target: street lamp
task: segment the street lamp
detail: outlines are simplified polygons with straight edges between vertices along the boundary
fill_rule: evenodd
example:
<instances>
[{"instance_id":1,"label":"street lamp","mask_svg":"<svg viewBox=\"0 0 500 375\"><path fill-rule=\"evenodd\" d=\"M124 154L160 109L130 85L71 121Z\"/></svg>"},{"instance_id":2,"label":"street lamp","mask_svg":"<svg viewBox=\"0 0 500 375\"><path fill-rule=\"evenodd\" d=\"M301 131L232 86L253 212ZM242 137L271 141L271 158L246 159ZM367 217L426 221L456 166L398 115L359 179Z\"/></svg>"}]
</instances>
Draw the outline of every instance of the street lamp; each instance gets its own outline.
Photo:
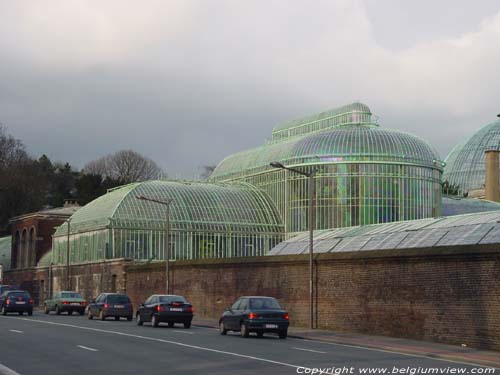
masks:
<instances>
[{"instance_id":1,"label":"street lamp","mask_svg":"<svg viewBox=\"0 0 500 375\"><path fill-rule=\"evenodd\" d=\"M314 184L314 177L317 170L313 170L310 172L304 172L300 170L294 168L288 167L279 162L271 162L270 165L275 168L284 169L307 177L309 185L309 215L308 213L309 221L309 316L310 320L309 325L310 329L314 329L313 308L313 238L313 234L315 217L314 212L314 197L315 193Z\"/></svg>"},{"instance_id":2,"label":"street lamp","mask_svg":"<svg viewBox=\"0 0 500 375\"><path fill-rule=\"evenodd\" d=\"M164 243L165 243L165 252L166 264L165 268L166 276L166 294L170 294L170 282L169 284L170 276L170 247L169 243L170 229L170 205L174 199L169 199L165 201L149 198L142 196L136 196L137 199L147 201L167 206L166 207L166 231Z\"/></svg>"},{"instance_id":3,"label":"street lamp","mask_svg":"<svg viewBox=\"0 0 500 375\"><path fill-rule=\"evenodd\" d=\"M66 290L70 290L70 259L69 261L70 255L70 232L71 218L70 216L67 220L67 238L66 259Z\"/></svg>"}]
</instances>

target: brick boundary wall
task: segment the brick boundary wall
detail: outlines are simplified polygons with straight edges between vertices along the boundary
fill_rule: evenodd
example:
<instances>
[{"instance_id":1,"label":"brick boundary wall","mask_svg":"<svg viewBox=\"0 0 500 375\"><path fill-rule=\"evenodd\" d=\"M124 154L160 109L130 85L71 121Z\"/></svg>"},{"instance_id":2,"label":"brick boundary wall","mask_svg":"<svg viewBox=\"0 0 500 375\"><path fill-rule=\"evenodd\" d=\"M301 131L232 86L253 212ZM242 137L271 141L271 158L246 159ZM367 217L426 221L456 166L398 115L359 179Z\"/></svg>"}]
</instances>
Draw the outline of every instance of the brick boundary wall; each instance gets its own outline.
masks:
<instances>
[{"instance_id":1,"label":"brick boundary wall","mask_svg":"<svg viewBox=\"0 0 500 375\"><path fill-rule=\"evenodd\" d=\"M500 350L500 248L496 246L464 246L451 248L319 254L315 257L316 270L314 279L318 286L315 301L317 327L343 332L354 332L448 343ZM288 256L173 262L171 278L172 292L186 296L193 304L197 315L204 318L219 318L224 309L242 295L266 295L276 297L290 313L292 325L308 326L308 282L309 278L308 255ZM126 267L127 291L137 305L152 293L164 293L165 278L164 263L154 263L147 265L132 264Z\"/></svg>"},{"instance_id":2,"label":"brick boundary wall","mask_svg":"<svg viewBox=\"0 0 500 375\"><path fill-rule=\"evenodd\" d=\"M342 332L354 332L456 344L464 343L469 346L500 351L500 245L482 245L444 248L389 250L362 252L315 254L315 279L316 286L315 303L317 327ZM242 295L267 295L276 297L290 313L293 326L308 326L308 255L288 255L260 257L171 262L171 287L173 293L184 295L193 303L197 317L217 319L225 308ZM165 262L135 263L123 259L71 266L72 289L78 290L89 300L102 292L126 292L131 298L135 308L151 294L165 292ZM48 292L49 268L6 272L6 282L14 282L31 292L41 305ZM65 267L53 267L53 290L64 289Z\"/></svg>"}]
</instances>

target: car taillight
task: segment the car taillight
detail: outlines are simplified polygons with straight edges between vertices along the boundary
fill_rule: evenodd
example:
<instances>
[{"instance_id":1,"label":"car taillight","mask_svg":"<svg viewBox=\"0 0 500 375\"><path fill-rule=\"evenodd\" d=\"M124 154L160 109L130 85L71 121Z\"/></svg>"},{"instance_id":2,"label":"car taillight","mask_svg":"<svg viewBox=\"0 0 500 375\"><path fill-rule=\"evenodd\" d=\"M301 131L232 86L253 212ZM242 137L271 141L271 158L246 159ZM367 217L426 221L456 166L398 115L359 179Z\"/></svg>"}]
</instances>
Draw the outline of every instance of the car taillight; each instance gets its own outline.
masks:
<instances>
[{"instance_id":1,"label":"car taillight","mask_svg":"<svg viewBox=\"0 0 500 375\"><path fill-rule=\"evenodd\" d=\"M7 306L8 305L11 303L10 299L7 299L6 302Z\"/></svg>"},{"instance_id":2,"label":"car taillight","mask_svg":"<svg viewBox=\"0 0 500 375\"><path fill-rule=\"evenodd\" d=\"M33 299L29 299L29 304L33 304L34 302L34 300Z\"/></svg>"},{"instance_id":3,"label":"car taillight","mask_svg":"<svg viewBox=\"0 0 500 375\"><path fill-rule=\"evenodd\" d=\"M162 311L166 311L166 308L165 307L161 305L157 305L156 308L156 309L158 312Z\"/></svg>"},{"instance_id":4,"label":"car taillight","mask_svg":"<svg viewBox=\"0 0 500 375\"><path fill-rule=\"evenodd\" d=\"M62 301L62 304L66 305L70 303L67 301Z\"/></svg>"},{"instance_id":5,"label":"car taillight","mask_svg":"<svg viewBox=\"0 0 500 375\"><path fill-rule=\"evenodd\" d=\"M283 313L283 317L285 320L289 320L289 315L290 314L286 313L284 315Z\"/></svg>"},{"instance_id":6,"label":"car taillight","mask_svg":"<svg viewBox=\"0 0 500 375\"><path fill-rule=\"evenodd\" d=\"M248 316L249 319L256 319L258 318L258 314L254 313L250 313Z\"/></svg>"},{"instance_id":7,"label":"car taillight","mask_svg":"<svg viewBox=\"0 0 500 375\"><path fill-rule=\"evenodd\" d=\"M107 308L105 309L109 308L109 304L105 303L104 306L104 308Z\"/></svg>"},{"instance_id":8,"label":"car taillight","mask_svg":"<svg viewBox=\"0 0 500 375\"><path fill-rule=\"evenodd\" d=\"M88 302L85 301L81 302L81 305L85 306L87 303Z\"/></svg>"},{"instance_id":9,"label":"car taillight","mask_svg":"<svg viewBox=\"0 0 500 375\"><path fill-rule=\"evenodd\" d=\"M194 311L194 310L192 306L190 306L186 308L186 312L193 313Z\"/></svg>"}]
</instances>

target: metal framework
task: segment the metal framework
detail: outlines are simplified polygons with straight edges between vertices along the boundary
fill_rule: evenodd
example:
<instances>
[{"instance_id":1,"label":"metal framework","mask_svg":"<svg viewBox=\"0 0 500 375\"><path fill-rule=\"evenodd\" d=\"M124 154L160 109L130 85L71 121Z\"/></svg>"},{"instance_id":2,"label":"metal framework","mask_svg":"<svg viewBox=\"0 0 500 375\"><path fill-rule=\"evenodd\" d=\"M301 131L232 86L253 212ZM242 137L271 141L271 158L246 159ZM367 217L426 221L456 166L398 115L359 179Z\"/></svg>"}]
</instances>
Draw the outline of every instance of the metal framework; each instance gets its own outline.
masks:
<instances>
[{"instance_id":1,"label":"metal framework","mask_svg":"<svg viewBox=\"0 0 500 375\"><path fill-rule=\"evenodd\" d=\"M268 143L255 149L244 151L225 158L217 167L211 177L211 181L228 182L245 182L264 190L275 203L289 235L307 230L308 188L307 177L292 174L285 170L276 170L268 164L275 161L307 173L315 171L316 210L314 228L323 229L434 217L441 215L441 179L443 164L434 148L418 137L398 131L383 129L371 120L371 112L366 105L358 103L353 104L279 126L273 130L273 139Z\"/></svg>"},{"instance_id":2,"label":"metal framework","mask_svg":"<svg viewBox=\"0 0 500 375\"><path fill-rule=\"evenodd\" d=\"M245 184L230 185L195 182L147 181L128 185L113 190L82 208L72 216L70 231L70 263L82 263L123 257L138 260L165 260L165 242L169 243L171 260L185 259L216 258L264 255L284 238L284 228L278 213L269 197L251 185ZM62 224L53 236L53 249L50 261L56 264L65 264L68 233L67 224ZM169 241L165 241L165 208L135 197L145 196L158 200L172 199L170 218ZM48 263L48 257L42 263Z\"/></svg>"},{"instance_id":3,"label":"metal framework","mask_svg":"<svg viewBox=\"0 0 500 375\"><path fill-rule=\"evenodd\" d=\"M446 165L444 172L443 179L458 187L458 192L462 194L472 190L477 190L484 189L485 179L485 151L493 149L500 150L500 119L483 127L468 139L455 147L449 154L446 159Z\"/></svg>"}]
</instances>

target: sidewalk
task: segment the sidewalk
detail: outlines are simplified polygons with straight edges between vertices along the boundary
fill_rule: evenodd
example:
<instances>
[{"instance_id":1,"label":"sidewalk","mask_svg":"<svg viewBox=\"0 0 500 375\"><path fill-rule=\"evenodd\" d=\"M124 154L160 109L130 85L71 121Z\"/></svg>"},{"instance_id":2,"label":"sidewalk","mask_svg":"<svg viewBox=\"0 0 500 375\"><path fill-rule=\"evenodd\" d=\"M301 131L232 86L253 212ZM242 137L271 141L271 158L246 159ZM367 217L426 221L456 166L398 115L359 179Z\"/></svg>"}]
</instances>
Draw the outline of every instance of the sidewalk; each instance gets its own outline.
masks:
<instances>
[{"instance_id":1,"label":"sidewalk","mask_svg":"<svg viewBox=\"0 0 500 375\"><path fill-rule=\"evenodd\" d=\"M333 344L347 345L372 349L395 352L410 355L443 359L471 364L500 368L500 352L482 350L464 347L430 342L380 336L373 336L354 333L342 333L324 330L311 330L306 328L296 327L290 327L288 333L289 337L326 342ZM214 328L218 328L218 322L213 320L200 319L196 318L192 321L194 325L209 327Z\"/></svg>"}]
</instances>

